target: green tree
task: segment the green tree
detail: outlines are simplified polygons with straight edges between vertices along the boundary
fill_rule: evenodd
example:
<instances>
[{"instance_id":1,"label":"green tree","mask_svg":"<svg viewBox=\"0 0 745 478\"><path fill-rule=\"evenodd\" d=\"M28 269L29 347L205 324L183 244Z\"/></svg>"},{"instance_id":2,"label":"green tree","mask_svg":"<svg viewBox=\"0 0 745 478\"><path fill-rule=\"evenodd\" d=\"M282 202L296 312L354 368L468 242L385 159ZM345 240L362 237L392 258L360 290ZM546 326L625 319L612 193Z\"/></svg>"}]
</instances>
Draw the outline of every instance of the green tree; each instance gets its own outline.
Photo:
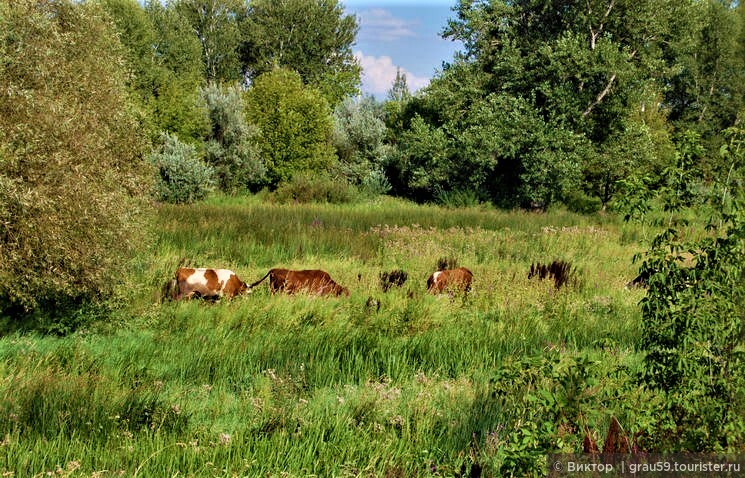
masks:
<instances>
[{"instance_id":1,"label":"green tree","mask_svg":"<svg viewBox=\"0 0 745 478\"><path fill-rule=\"evenodd\" d=\"M205 161L214 167L221 190L231 193L248 190L256 190L265 184L266 171L257 139L259 135L258 128L246 122L243 99L238 86L223 87L212 84L204 88L201 95L210 119L211 130L205 145Z\"/></svg>"},{"instance_id":2,"label":"green tree","mask_svg":"<svg viewBox=\"0 0 745 478\"><path fill-rule=\"evenodd\" d=\"M675 67L674 74L670 75L665 101L670 110L669 118L680 131L695 130L701 137L709 152L706 167L707 173L722 163L716 153L724 140L720 132L733 124L738 114L745 104L745 45L742 41L743 29L742 7L733 8L730 3L717 0L694 2L693 11L687 18L679 20L681 33L670 43L667 52Z\"/></svg>"},{"instance_id":3,"label":"green tree","mask_svg":"<svg viewBox=\"0 0 745 478\"><path fill-rule=\"evenodd\" d=\"M259 76L253 83L246 95L248 122L258 126L261 132L259 139L271 186L276 187L280 182L289 180L295 173L328 171L334 161L334 151L331 139L333 126L329 106L322 94L317 90L304 86L299 75L292 71L280 68Z\"/></svg>"},{"instance_id":4,"label":"green tree","mask_svg":"<svg viewBox=\"0 0 745 478\"><path fill-rule=\"evenodd\" d=\"M398 160L391 166L390 177L397 190L420 200L427 200L447 192L467 192L481 200L489 200L504 206L545 206L564 197L569 191L578 187L582 165L588 154L588 141L560 122L543 117L528 100L503 93L484 94L488 79L473 62L459 61L444 70L422 93L407 103L396 117L402 128L398 143Z\"/></svg>"},{"instance_id":5,"label":"green tree","mask_svg":"<svg viewBox=\"0 0 745 478\"><path fill-rule=\"evenodd\" d=\"M159 0L152 0L146 4L145 9L154 26L155 34L154 55L160 68L152 83L152 96L149 110L153 116L157 130L175 133L180 139L194 143L200 141L208 130L207 116L199 99L199 90L205 83L205 67L201 59L201 45L186 18L173 6L164 7Z\"/></svg>"},{"instance_id":6,"label":"green tree","mask_svg":"<svg viewBox=\"0 0 745 478\"><path fill-rule=\"evenodd\" d=\"M385 175L384 168L392 154L392 146L385 144L386 129L381 105L371 96L361 98L347 98L338 105L334 112L334 127L333 142L340 160L340 167L350 183L354 184L373 194L381 194L386 192L391 188Z\"/></svg>"},{"instance_id":7,"label":"green tree","mask_svg":"<svg viewBox=\"0 0 745 478\"><path fill-rule=\"evenodd\" d=\"M124 52L107 16L97 4L60 0L48 1L18 0L0 3L0 80L3 87L0 103L0 264L0 309L30 312L76 305L111 293L125 261L142 240L144 204L142 200L149 192L150 169L143 160L143 141L127 92L125 71L121 60Z\"/></svg>"},{"instance_id":8,"label":"green tree","mask_svg":"<svg viewBox=\"0 0 745 478\"><path fill-rule=\"evenodd\" d=\"M173 0L172 6L189 22L201 45L201 54L208 82L225 81L231 82L241 80L240 61L239 55L240 37L238 18L243 15L246 8L242 0Z\"/></svg>"},{"instance_id":9,"label":"green tree","mask_svg":"<svg viewBox=\"0 0 745 478\"><path fill-rule=\"evenodd\" d=\"M135 0L100 0L101 4L114 21L121 42L125 49L125 57L130 73L128 83L142 111L143 121L153 141L163 131L176 132L180 137L194 140L202 136L206 126L204 113L197 104L198 90L204 79L199 58L200 47L197 39L182 17L174 9L166 9L158 1L151 2L144 8Z\"/></svg>"},{"instance_id":10,"label":"green tree","mask_svg":"<svg viewBox=\"0 0 745 478\"><path fill-rule=\"evenodd\" d=\"M464 121L454 116L467 116L471 105L494 95L526 101L548 128L526 130L526 134L535 136L532 145L549 145L552 158L566 156L555 152L570 150L578 152L569 162L592 157L569 145L579 140L606 158L602 175L592 163L579 162L588 191L601 195L606 202L615 190L613 183L624 176L629 167L638 167L637 158L648 158L649 143L628 142L629 135L636 137L648 126L637 112L651 106L665 86L663 75L669 70L661 46L677 33L673 28L676 17L690 15L691 3L668 0L599 0L564 2L559 6L551 0L512 2L497 0L462 0L456 8L456 18L450 21L444 33L446 37L464 41L465 48L452 67L444 70L439 81L424 92L424 96L437 95L436 102L457 103L462 108L451 111L456 123L450 133L457 138ZM522 179L542 177L541 173L528 169L545 165L546 161L533 157L521 163ZM509 189L527 191L518 178L518 183L504 182ZM564 145L551 145L545 141L564 140ZM666 140L656 133L648 136L653 140ZM552 130L565 132L550 139ZM653 145L652 150L663 150L663 145Z\"/></svg>"},{"instance_id":11,"label":"green tree","mask_svg":"<svg viewBox=\"0 0 745 478\"><path fill-rule=\"evenodd\" d=\"M320 90L333 107L345 97L356 93L359 87L361 69L353 54L352 49L358 29L355 17L344 13L343 5L336 0L251 0L245 20L241 23L242 39L242 62L244 71L250 80L279 67L297 71L304 83Z\"/></svg>"},{"instance_id":12,"label":"green tree","mask_svg":"<svg viewBox=\"0 0 745 478\"><path fill-rule=\"evenodd\" d=\"M216 184L214 168L203 162L194 146L182 142L174 135L163 133L160 145L149 155L149 159L157 171L157 177L154 187L155 198L160 201L172 203L191 203L202 199L213 190Z\"/></svg>"}]
</instances>

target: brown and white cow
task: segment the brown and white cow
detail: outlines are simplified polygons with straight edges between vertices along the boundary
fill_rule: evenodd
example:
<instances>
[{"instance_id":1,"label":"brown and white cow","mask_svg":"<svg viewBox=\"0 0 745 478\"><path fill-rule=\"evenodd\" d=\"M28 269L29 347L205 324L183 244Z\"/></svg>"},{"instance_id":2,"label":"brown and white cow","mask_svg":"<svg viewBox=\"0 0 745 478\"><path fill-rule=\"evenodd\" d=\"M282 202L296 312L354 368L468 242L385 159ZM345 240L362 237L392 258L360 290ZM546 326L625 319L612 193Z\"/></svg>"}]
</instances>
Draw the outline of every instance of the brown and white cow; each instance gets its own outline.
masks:
<instances>
[{"instance_id":1,"label":"brown and white cow","mask_svg":"<svg viewBox=\"0 0 745 478\"><path fill-rule=\"evenodd\" d=\"M175 277L175 290L174 299L193 298L217 299L221 297L225 297L232 298L240 294L250 291L247 285L239 279L233 271L225 269L199 268L178 268Z\"/></svg>"},{"instance_id":2,"label":"brown and white cow","mask_svg":"<svg viewBox=\"0 0 745 478\"><path fill-rule=\"evenodd\" d=\"M429 293L438 294L446 290L455 291L461 291L466 293L470 290L473 277L472 272L462 266L456 269L440 270L430 275L427 281L427 288Z\"/></svg>"},{"instance_id":3,"label":"brown and white cow","mask_svg":"<svg viewBox=\"0 0 745 478\"><path fill-rule=\"evenodd\" d=\"M337 284L330 276L327 272L320 270L291 270L280 268L270 269L264 277L249 286L249 290L258 285L268 277L270 278L270 290L271 294L282 291L291 294L302 291L315 295L332 295L339 296L343 294L349 296L348 289Z\"/></svg>"}]
</instances>

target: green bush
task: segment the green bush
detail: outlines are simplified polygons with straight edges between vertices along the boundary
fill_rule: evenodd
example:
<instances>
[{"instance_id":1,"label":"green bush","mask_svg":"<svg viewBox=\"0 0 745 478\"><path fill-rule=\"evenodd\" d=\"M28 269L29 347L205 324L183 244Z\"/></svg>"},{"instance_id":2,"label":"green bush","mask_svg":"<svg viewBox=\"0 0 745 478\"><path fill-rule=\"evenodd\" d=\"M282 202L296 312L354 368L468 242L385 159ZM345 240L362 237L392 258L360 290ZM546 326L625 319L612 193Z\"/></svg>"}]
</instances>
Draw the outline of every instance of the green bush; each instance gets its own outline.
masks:
<instances>
[{"instance_id":1,"label":"green bush","mask_svg":"<svg viewBox=\"0 0 745 478\"><path fill-rule=\"evenodd\" d=\"M334 150L331 142L332 128L331 114L327 102L319 91L305 86L297 73L282 68L263 74L256 79L246 94L248 122L259 127L261 133L258 139L267 169L270 187L277 187L280 183L290 180L296 173L328 171L335 161Z\"/></svg>"},{"instance_id":2,"label":"green bush","mask_svg":"<svg viewBox=\"0 0 745 478\"><path fill-rule=\"evenodd\" d=\"M688 240L688 235L679 231L686 223L676 223L672 214L666 229L655 238L642 266L641 273L648 277L648 293L642 301L643 327L642 346L646 353L641 381L650 388L664 394L666 403L651 434L660 451L732 451L740 449L745 433L745 364L743 360L745 316L743 312L745 305L745 219L742 208L743 190L742 179L745 175L745 130L731 129L726 134L730 142L722 148L723 156L731 165L726 176L718 179L708 198L713 214L702 239ZM684 181L672 181L664 192L666 210L676 213L689 205L689 185ZM687 261L682 253L690 255Z\"/></svg>"},{"instance_id":3,"label":"green bush","mask_svg":"<svg viewBox=\"0 0 745 478\"><path fill-rule=\"evenodd\" d=\"M334 122L333 141L339 157L339 169L349 182L359 187L365 195L373 196L387 193L392 188L384 170L384 166L391 158L395 150L393 146L384 143L386 128L383 118L383 110L382 105L378 104L373 97L366 97L361 99L348 98L336 107L334 114Z\"/></svg>"},{"instance_id":4,"label":"green bush","mask_svg":"<svg viewBox=\"0 0 745 478\"><path fill-rule=\"evenodd\" d=\"M281 184L279 188L274 192L273 197L276 201L283 203L293 202L306 203L328 203L337 204L354 202L357 199L358 193L355 188L344 181L335 180L327 177L317 176L306 174L295 175L289 182Z\"/></svg>"},{"instance_id":5,"label":"green bush","mask_svg":"<svg viewBox=\"0 0 745 478\"><path fill-rule=\"evenodd\" d=\"M176 136L164 133L162 137L162 146L148 157L155 167L158 175L154 191L156 198L160 201L172 203L190 203L202 199L215 188L214 169L202 161L193 146L180 142Z\"/></svg>"},{"instance_id":6,"label":"green bush","mask_svg":"<svg viewBox=\"0 0 745 478\"><path fill-rule=\"evenodd\" d=\"M595 196L590 196L581 191L575 190L565 194L563 202L567 207L571 211L584 214L591 214L599 211L602 207L602 202L600 198Z\"/></svg>"},{"instance_id":7,"label":"green bush","mask_svg":"<svg viewBox=\"0 0 745 478\"><path fill-rule=\"evenodd\" d=\"M361 193L367 196L373 197L382 195L387 193L391 190L391 186L390 182L382 169L374 169L367 172L367 173L361 180L359 187Z\"/></svg>"},{"instance_id":8,"label":"green bush","mask_svg":"<svg viewBox=\"0 0 745 478\"><path fill-rule=\"evenodd\" d=\"M448 208L454 208L471 207L479 205L481 202L476 192L471 190L457 190L453 191L442 191L436 194L435 198L437 203Z\"/></svg>"}]
</instances>

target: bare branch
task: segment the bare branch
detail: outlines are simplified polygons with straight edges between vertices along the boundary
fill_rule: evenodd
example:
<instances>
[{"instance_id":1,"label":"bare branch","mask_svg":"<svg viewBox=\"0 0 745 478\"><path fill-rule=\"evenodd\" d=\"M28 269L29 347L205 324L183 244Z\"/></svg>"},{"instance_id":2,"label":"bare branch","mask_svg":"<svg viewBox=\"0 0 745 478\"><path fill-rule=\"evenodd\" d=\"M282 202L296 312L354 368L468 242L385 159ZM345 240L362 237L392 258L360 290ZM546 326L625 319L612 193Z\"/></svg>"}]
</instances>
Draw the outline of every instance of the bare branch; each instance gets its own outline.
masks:
<instances>
[{"instance_id":1,"label":"bare branch","mask_svg":"<svg viewBox=\"0 0 745 478\"><path fill-rule=\"evenodd\" d=\"M615 72L611 77L608 83L604 89L600 92L596 98L587 108L583 113L583 118L590 114L593 108L598 105L609 92L617 76Z\"/></svg>"}]
</instances>

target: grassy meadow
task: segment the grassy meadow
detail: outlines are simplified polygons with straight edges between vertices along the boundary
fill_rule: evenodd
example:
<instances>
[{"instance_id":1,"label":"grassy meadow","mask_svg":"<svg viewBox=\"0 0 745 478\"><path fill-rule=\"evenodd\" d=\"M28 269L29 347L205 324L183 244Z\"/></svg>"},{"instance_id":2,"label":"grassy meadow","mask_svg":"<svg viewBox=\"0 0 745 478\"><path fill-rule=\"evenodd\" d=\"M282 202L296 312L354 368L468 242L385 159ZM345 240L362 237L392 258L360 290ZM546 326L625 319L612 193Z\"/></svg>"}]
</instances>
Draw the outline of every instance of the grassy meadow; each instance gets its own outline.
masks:
<instances>
[{"instance_id":1,"label":"grassy meadow","mask_svg":"<svg viewBox=\"0 0 745 478\"><path fill-rule=\"evenodd\" d=\"M624 284L636 275L631 257L644 249L649 232L609 215L583 216L559 210L541 214L483 208L447 209L390 199L351 205L274 204L260 197L220 197L193 206L159 206L154 245L137 258L110 315L64 337L15 333L0 338L0 476L197 476L515 476L544 475L546 453L581 451L584 428L602 438L612 415L631 432L643 427L654 399L632 385L639 358L641 290L624 290ZM192 266L231 268L246 282L258 281L271 267L322 268L351 291L351 297L270 296L266 281L245 297L216 303L159 301L161 288L183 258ZM474 272L473 292L467 297L426 295L425 282L441 257L451 257ZM530 263L568 260L576 269L573 284L556 292L551 281L527 280ZM379 273L401 268L410 276L404 287L383 294L378 284Z\"/></svg>"}]
</instances>

